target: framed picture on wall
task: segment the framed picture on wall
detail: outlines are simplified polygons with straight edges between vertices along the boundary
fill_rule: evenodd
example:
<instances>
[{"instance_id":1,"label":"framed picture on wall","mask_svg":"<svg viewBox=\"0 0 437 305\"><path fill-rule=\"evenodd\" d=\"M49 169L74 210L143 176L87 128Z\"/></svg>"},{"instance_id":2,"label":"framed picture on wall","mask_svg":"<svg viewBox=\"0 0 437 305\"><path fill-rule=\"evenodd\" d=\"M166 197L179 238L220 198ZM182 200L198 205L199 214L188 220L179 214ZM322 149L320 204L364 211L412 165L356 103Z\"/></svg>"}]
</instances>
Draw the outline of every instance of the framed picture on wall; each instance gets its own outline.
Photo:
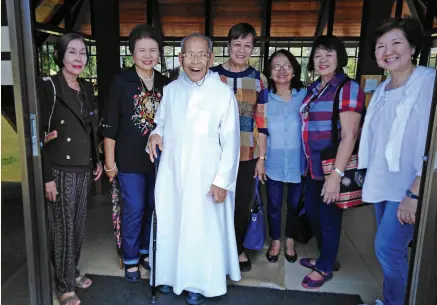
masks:
<instances>
[{"instance_id":1,"label":"framed picture on wall","mask_svg":"<svg viewBox=\"0 0 437 305\"><path fill-rule=\"evenodd\" d=\"M368 105L374 92L375 92L380 83L383 81L384 77L383 75L362 75L360 84L365 94L366 98L366 107L368 107Z\"/></svg>"}]
</instances>

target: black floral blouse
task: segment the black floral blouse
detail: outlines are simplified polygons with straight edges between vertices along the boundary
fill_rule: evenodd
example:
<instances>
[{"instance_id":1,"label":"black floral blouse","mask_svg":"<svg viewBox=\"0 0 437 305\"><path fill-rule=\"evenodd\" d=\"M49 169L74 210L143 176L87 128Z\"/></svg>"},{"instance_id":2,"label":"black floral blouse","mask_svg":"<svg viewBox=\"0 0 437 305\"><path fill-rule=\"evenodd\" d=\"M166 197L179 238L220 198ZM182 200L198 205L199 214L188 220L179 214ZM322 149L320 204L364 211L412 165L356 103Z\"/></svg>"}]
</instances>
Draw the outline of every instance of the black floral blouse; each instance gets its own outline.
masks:
<instances>
[{"instance_id":1,"label":"black floral blouse","mask_svg":"<svg viewBox=\"0 0 437 305\"><path fill-rule=\"evenodd\" d=\"M153 166L145 150L150 133L155 127L153 120L161 100L163 87L169 83L169 79L155 70L154 77L154 85L153 90L148 90L140 79L134 67L132 67L116 76L111 86L111 90L106 102L100 124L100 133L103 137L112 139L116 141L115 152L115 158L119 172L126 173L147 173L153 171Z\"/></svg>"}]
</instances>

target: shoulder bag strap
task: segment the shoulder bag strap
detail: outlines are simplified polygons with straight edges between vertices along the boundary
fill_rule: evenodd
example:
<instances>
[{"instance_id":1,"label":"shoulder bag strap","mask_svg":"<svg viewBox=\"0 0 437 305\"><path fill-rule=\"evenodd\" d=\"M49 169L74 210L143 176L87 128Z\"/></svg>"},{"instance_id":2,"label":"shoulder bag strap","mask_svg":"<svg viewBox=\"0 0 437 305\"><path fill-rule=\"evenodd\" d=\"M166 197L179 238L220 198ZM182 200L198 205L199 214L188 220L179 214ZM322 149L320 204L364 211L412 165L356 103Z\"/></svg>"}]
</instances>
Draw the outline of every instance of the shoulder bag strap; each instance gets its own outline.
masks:
<instances>
[{"instance_id":1,"label":"shoulder bag strap","mask_svg":"<svg viewBox=\"0 0 437 305\"><path fill-rule=\"evenodd\" d=\"M263 205L261 200L261 196L259 192L259 182L260 182L258 177L257 176L255 183L255 201L252 210L260 209L263 213Z\"/></svg>"},{"instance_id":2,"label":"shoulder bag strap","mask_svg":"<svg viewBox=\"0 0 437 305\"><path fill-rule=\"evenodd\" d=\"M331 119L332 124L332 128L331 132L332 136L331 135L333 145L337 148L339 144L338 133L338 129L339 113L340 113L339 109L339 105L340 101L339 102L339 97L341 90L345 84L351 80L348 76L347 79L340 83L336 90L336 92L333 103L333 108L332 121Z\"/></svg>"},{"instance_id":3,"label":"shoulder bag strap","mask_svg":"<svg viewBox=\"0 0 437 305\"><path fill-rule=\"evenodd\" d=\"M51 77L44 77L43 80L46 81L50 81L52 85L54 94L54 98L52 107L51 112L49 118L48 127L48 131L47 129L46 134L50 133L51 125L52 115L53 115L56 102L56 98L57 94L56 95L56 90L55 86Z\"/></svg>"}]
</instances>

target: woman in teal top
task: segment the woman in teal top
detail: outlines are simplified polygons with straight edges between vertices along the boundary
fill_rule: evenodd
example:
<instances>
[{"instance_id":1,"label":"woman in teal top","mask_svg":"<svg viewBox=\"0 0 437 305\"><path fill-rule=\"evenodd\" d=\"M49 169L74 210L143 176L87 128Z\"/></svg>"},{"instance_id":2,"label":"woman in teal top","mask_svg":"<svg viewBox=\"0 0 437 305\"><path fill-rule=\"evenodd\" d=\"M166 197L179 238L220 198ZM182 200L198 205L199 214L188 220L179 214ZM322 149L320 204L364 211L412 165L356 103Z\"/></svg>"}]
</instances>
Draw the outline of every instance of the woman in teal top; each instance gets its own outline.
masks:
<instances>
[{"instance_id":1,"label":"woman in teal top","mask_svg":"<svg viewBox=\"0 0 437 305\"><path fill-rule=\"evenodd\" d=\"M268 99L267 118L268 137L267 142L267 157L265 165L267 177L267 190L268 202L267 207L269 227L269 231L272 243L265 257L271 262L276 262L280 253L281 225L281 210L283 199L283 187L287 184L287 218L285 232L286 239L285 254L287 261L294 262L298 259L294 246L292 227L293 216L302 192L301 177L304 171L305 161L302 148L301 129L301 122L299 110L306 93L300 78L301 74L301 68L295 57L286 50L282 49L275 52L270 58L266 73L269 77L269 85L270 91Z\"/></svg>"}]
</instances>

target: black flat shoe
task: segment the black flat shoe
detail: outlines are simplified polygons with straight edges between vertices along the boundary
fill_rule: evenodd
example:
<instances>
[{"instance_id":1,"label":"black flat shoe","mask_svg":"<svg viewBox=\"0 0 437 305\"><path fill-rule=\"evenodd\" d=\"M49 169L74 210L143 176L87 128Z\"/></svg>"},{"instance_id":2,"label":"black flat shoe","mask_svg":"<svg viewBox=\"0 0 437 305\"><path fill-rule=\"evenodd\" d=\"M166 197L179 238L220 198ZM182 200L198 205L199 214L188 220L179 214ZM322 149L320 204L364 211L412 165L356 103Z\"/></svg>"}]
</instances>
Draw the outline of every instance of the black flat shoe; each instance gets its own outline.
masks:
<instances>
[{"instance_id":1,"label":"black flat shoe","mask_svg":"<svg viewBox=\"0 0 437 305\"><path fill-rule=\"evenodd\" d=\"M334 272L338 272L340 270L341 266L340 262L339 261L335 261L333 265L332 271L333 270Z\"/></svg>"},{"instance_id":2,"label":"black flat shoe","mask_svg":"<svg viewBox=\"0 0 437 305\"><path fill-rule=\"evenodd\" d=\"M276 255L271 255L270 253L270 249L269 249L266 254L266 257L268 261L273 263L278 261L279 253Z\"/></svg>"},{"instance_id":3,"label":"black flat shoe","mask_svg":"<svg viewBox=\"0 0 437 305\"><path fill-rule=\"evenodd\" d=\"M311 264L311 260L314 260L311 258L304 258L300 260L300 265L301 265L306 268L312 269L312 271L315 267L315 266ZM333 265L332 271L334 272L338 272L340 270L341 266L340 262L339 261L335 261Z\"/></svg>"},{"instance_id":4,"label":"black flat shoe","mask_svg":"<svg viewBox=\"0 0 437 305\"><path fill-rule=\"evenodd\" d=\"M243 262L239 262L240 271L242 272L246 272L250 271L252 267L251 262L249 258L250 257L246 257L249 259L247 261Z\"/></svg>"},{"instance_id":5,"label":"black flat shoe","mask_svg":"<svg viewBox=\"0 0 437 305\"><path fill-rule=\"evenodd\" d=\"M168 285L160 285L159 287L159 291L164 294L169 294L173 291L173 287L172 287Z\"/></svg>"},{"instance_id":6,"label":"black flat shoe","mask_svg":"<svg viewBox=\"0 0 437 305\"><path fill-rule=\"evenodd\" d=\"M284 252L285 253L285 257L288 262L293 263L297 261L298 257L296 250L295 249L295 254L293 255L289 255L286 253L286 249Z\"/></svg>"}]
</instances>

